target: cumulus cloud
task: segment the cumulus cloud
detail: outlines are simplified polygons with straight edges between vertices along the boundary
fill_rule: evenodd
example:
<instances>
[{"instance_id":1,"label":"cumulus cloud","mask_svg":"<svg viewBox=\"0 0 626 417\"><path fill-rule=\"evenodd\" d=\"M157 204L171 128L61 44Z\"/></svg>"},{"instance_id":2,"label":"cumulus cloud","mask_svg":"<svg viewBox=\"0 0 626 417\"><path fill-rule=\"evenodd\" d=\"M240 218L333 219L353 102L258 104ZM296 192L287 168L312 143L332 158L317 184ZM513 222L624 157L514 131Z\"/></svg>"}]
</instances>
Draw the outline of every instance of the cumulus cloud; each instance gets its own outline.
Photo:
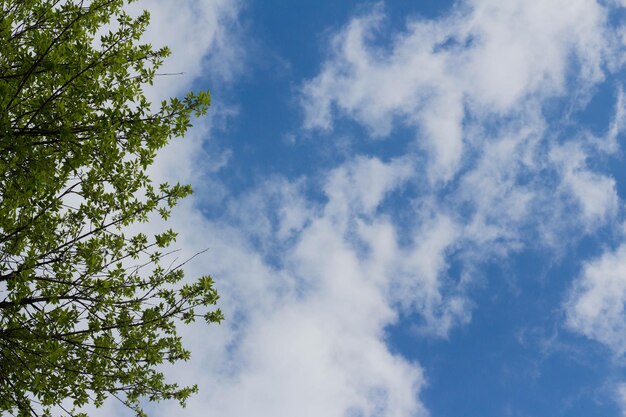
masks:
<instances>
[{"instance_id":1,"label":"cumulus cloud","mask_svg":"<svg viewBox=\"0 0 626 417\"><path fill-rule=\"evenodd\" d=\"M578 68L576 79L579 90L603 78L601 68L609 41L604 35L605 10L593 0L536 2L477 0L461 2L452 14L437 21L409 20L405 31L398 33L387 48L378 46L372 41L384 25L384 13L382 7L375 8L371 13L354 19L334 38L330 59L324 64L321 73L303 86L302 101L305 112L305 127L331 129L335 115L346 115L366 125L374 135L384 136L390 134L395 119L419 129L418 142L430 151L431 177L448 181L460 167L465 140L463 127L467 116L479 117L481 123L489 115L514 116L526 107L529 97L541 100L563 94L573 67Z\"/></svg>"},{"instance_id":2,"label":"cumulus cloud","mask_svg":"<svg viewBox=\"0 0 626 417\"><path fill-rule=\"evenodd\" d=\"M183 2L176 2L168 0L140 0L127 6L128 12L136 15L145 9L150 12L150 24L141 41L152 44L156 49L166 45L173 53L159 70L160 74L177 74L157 77L154 88L149 91L149 98L158 100L181 93L200 77L210 77L212 82L232 82L243 70L245 54L239 17L243 5L237 0L217 0L209 2L198 0L191 0Z\"/></svg>"},{"instance_id":3,"label":"cumulus cloud","mask_svg":"<svg viewBox=\"0 0 626 417\"><path fill-rule=\"evenodd\" d=\"M576 280L566 305L567 323L570 328L609 347L616 355L621 356L626 352L626 318L625 314L626 292L626 245L622 245L613 251L608 251L598 258L586 263L580 277Z\"/></svg>"},{"instance_id":4,"label":"cumulus cloud","mask_svg":"<svg viewBox=\"0 0 626 417\"><path fill-rule=\"evenodd\" d=\"M384 329L396 320L390 286L398 269L413 274L413 281L425 281L414 294L416 298L429 299L433 309L445 310L446 297L438 293L436 301L430 299L437 290L431 269L440 269L442 261L421 265L418 271L411 267L416 259L397 251L395 231L388 219L378 218L375 213L390 192L402 186L405 166L402 161L383 162L375 158L359 158L328 173L325 190L328 201L319 209L299 214L305 218L294 221L289 213L299 208L304 195L290 183L277 179L263 188L266 197L274 195L284 214L279 214L276 225L258 228L256 224L274 216L275 205L258 206L256 195L241 200L237 213L256 210L255 222L239 222L236 227L204 219L197 213L185 213L187 217L176 226L183 238L180 243L188 250L205 244L211 248L200 268L207 264L218 280L222 296L221 307L230 319L193 346L198 362L181 375L201 382L202 394L190 403L190 413L199 415L208 408L223 416L238 416L258 413L277 416L299 415L414 416L427 415L418 397L425 379L419 366L391 353L385 343ZM437 253L445 247L445 242L415 249L425 259L442 257ZM283 247L280 263L272 262L270 255L276 246ZM252 235L270 242L257 247L249 241ZM274 232L277 230L296 230L297 237ZM172 410L160 408L153 412L167 414ZM360 180L374 172L371 182ZM433 243L442 237L433 235ZM423 296L427 287L431 293Z\"/></svg>"},{"instance_id":5,"label":"cumulus cloud","mask_svg":"<svg viewBox=\"0 0 626 417\"><path fill-rule=\"evenodd\" d=\"M564 102L571 109L585 108L598 83L605 79L607 71L615 71L624 60L619 28L612 30L608 18L612 5L591 0L563 1L518 1L470 0L457 3L450 13L436 20L408 19L405 29L388 33L384 8L380 5L351 20L331 41L328 57L317 76L305 82L299 90L306 129L333 132L336 119L350 118L367 128L371 137L383 138L394 134L395 128L413 129L415 143L426 155L426 167L414 164L406 182L420 185L406 206L416 211L411 230L420 233L425 246L439 249L420 257L418 243L411 250L390 244L395 250L415 260L414 264L401 263L415 273L394 283L408 299L396 298L400 306L440 324L445 331L470 319L471 313L462 282L454 283L447 274L451 256L460 256L468 264L506 256L518 249L541 246L558 250L584 234L589 234L607 224L615 224L622 209L614 178L597 164L619 151L624 117L622 88L618 86L614 115L604 135L595 136L578 126L573 129L566 113L562 119L544 115L546 103ZM621 248L587 264L567 304L568 327L606 344L621 355L626 351L624 309L626 280L623 285L625 249ZM445 313L427 305L442 296L447 299ZM446 317L453 317L445 327Z\"/></svg>"},{"instance_id":6,"label":"cumulus cloud","mask_svg":"<svg viewBox=\"0 0 626 417\"><path fill-rule=\"evenodd\" d=\"M238 0L222 0L210 1L194 0L179 2L168 0L139 0L126 6L127 12L135 16L148 9L150 15L150 23L140 42L151 44L155 49L167 46L171 52L157 72L153 85L145 89L147 99L156 105L169 98L183 95L195 88L207 88L203 86L197 87L193 84L201 80L203 84L229 86L243 73L246 60L245 32L240 21L243 4ZM223 125L237 114L236 105L217 100L213 97L210 111L207 117L194 121L194 127L183 140L175 138L158 154L156 163L150 167L150 174L155 182L174 182L193 183L196 189L200 187L203 178L227 165L231 155L229 150L211 147L210 132ZM218 192L219 187L215 187L214 192Z\"/></svg>"},{"instance_id":7,"label":"cumulus cloud","mask_svg":"<svg viewBox=\"0 0 626 417\"><path fill-rule=\"evenodd\" d=\"M445 337L454 327L471 320L471 304L463 279L454 279L449 272L452 257L465 253L467 262L480 262L528 245L527 229L535 227L539 242L555 242L561 215L571 199L579 210L568 225L587 232L613 219L620 207L613 180L587 163L602 142L615 142L623 124L623 110L617 111L608 138L575 137L563 144L557 126L550 125L541 114L544 100L568 96L572 81L583 91L603 79L602 68L611 53L613 38L605 32L606 8L591 0L516 1L476 0L459 3L450 14L438 20L409 19L404 30L393 34L388 45L372 42L386 27L383 7L354 18L333 38L331 54L316 77L304 83L301 92L306 128L332 130L336 118L349 117L364 125L375 138L390 135L397 126L414 129L415 141L426 154L427 163L410 152L390 159L358 154L326 172L316 172L316 179L275 177L261 181L253 191L223 195L224 215L208 218L200 211L202 196L197 195L178 206L170 225L179 232L183 258L209 247L209 252L187 265L189 276L211 272L217 279L227 320L220 328L187 327L183 333L194 354L192 362L167 371L183 382L198 382L202 392L189 403L189 415L225 415L406 417L428 415L418 396L427 380L419 365L392 353L385 342L385 330L403 314L421 317L423 334ZM154 27L147 37L156 45L168 43L175 54L164 71L188 73L156 84L152 97L175 95L189 88L194 79L212 71L228 83L236 80L245 49L237 29L239 2L177 2L161 0L150 3ZM574 310L590 294L580 312L570 314L570 326L613 346L626 345L617 334L621 327L596 332L593 320L616 319L621 311L619 294L626 295L617 278L607 281L601 261L589 264L569 304ZM202 190L214 167L228 163L228 150L216 154L203 150L214 133L209 122L191 131L187 142L176 142L161 155L152 171L157 180L189 181ZM154 409L155 416L174 413L169 404ZM306 186L317 186L322 198L308 196Z\"/></svg>"},{"instance_id":8,"label":"cumulus cloud","mask_svg":"<svg viewBox=\"0 0 626 417\"><path fill-rule=\"evenodd\" d=\"M619 89L615 115L604 138L567 131L569 120L545 120L544 107L548 101L562 100L571 108L584 107L596 85L605 79L604 69L611 67L622 54L618 29L611 30L607 17L611 9L593 0L536 2L514 1L470 0L457 3L450 13L436 20L408 19L404 29L387 35L384 8L380 5L353 19L332 40L329 55L317 76L305 82L300 91L305 128L332 131L335 119L348 117L364 125L374 137L391 135L396 127L414 129L414 141L426 153L426 167L416 166L411 177L430 180L415 199L434 200L434 209L462 218L463 230L459 237L486 252L494 251L504 254L522 247L530 231L535 244L558 245L560 235L567 229L580 233L589 233L616 217L619 205L614 179L587 164L601 153L614 153L618 147L616 140L623 125L623 100Z\"/></svg>"},{"instance_id":9,"label":"cumulus cloud","mask_svg":"<svg viewBox=\"0 0 626 417\"><path fill-rule=\"evenodd\" d=\"M389 221L374 225L377 210L390 191L401 187L411 169L406 159L384 162L377 158L361 157L324 175L323 190L328 202L316 204L309 200L299 182L278 177L268 180L256 189L228 199L224 217L212 220L204 217L200 211L201 194L180 203L168 225L179 232L180 258L187 258L207 248L208 252L187 265L187 275L195 276L209 272L216 277L222 298L220 306L229 319L222 326L208 329L197 326L183 329L182 334L194 355L191 362L167 369L168 375L183 383L199 383L202 392L191 401L187 413L203 416L207 409L224 416L256 414L281 416L306 415L405 416L426 414L418 397L425 380L420 367L390 352L384 341L384 329L397 318L387 294L391 266L398 255L385 245L384 237L393 232ZM213 157L202 150L204 141L212 135L210 122L192 129L185 141L171 144L157 160L151 174L156 181L175 180L190 181L202 188L202 175L210 174L206 157ZM153 415L168 415L175 411L173 403L150 410ZM147 227L157 229L163 225L156 219ZM167 94L176 90L158 90L153 94ZM177 90L188 88L187 83L180 82ZM438 306L445 303L441 295Z\"/></svg>"}]
</instances>

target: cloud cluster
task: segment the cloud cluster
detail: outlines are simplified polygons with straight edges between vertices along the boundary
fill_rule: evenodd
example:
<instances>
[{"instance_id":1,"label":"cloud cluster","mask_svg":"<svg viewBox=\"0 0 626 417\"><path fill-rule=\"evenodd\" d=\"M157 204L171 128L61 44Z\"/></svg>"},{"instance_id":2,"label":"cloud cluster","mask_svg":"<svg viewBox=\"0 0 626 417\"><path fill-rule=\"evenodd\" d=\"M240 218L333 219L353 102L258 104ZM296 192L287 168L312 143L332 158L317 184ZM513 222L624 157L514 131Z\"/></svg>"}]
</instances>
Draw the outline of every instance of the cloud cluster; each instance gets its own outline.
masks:
<instances>
[{"instance_id":1,"label":"cloud cluster","mask_svg":"<svg viewBox=\"0 0 626 417\"><path fill-rule=\"evenodd\" d=\"M316 415L394 416L427 415L417 397L425 381L420 367L390 352L385 342L385 328L398 318L390 300L391 283L404 273L406 285L413 285L425 309L445 309L445 302L436 278L444 263L431 258L446 244L446 236L438 233L451 227L443 219L430 234L431 246L414 247L410 253L398 250L394 228L389 219L377 216L376 212L388 194L402 185L406 178L401 173L408 170L404 161L382 162L376 158L358 158L349 164L336 168L326 176L324 192L329 201L311 210L299 211L307 200L302 188L281 179L275 179L241 200L232 210L232 217L255 213L255 220L229 226L223 221L206 221L197 215L176 227L186 239L185 247L210 246L205 262L219 279L223 308L230 319L201 343L213 345L215 357L202 359L204 372L195 375L202 381L203 393L189 405L193 414L206 407L225 417L259 413L275 416ZM426 262L419 264L424 278L417 276L413 267L418 261L416 255ZM195 346L196 351L207 352L207 347ZM277 261L275 252L278 247L282 252ZM251 240L265 242L257 246Z\"/></svg>"},{"instance_id":2,"label":"cloud cluster","mask_svg":"<svg viewBox=\"0 0 626 417\"><path fill-rule=\"evenodd\" d=\"M601 343L611 351L613 358L618 364L622 362L626 349L626 244L623 243L615 249L608 249L600 256L585 263L579 277L574 281L564 305L567 326L573 331ZM614 397L615 401L622 411L622 415L626 415L626 382L609 381L610 386L615 390Z\"/></svg>"},{"instance_id":3,"label":"cloud cluster","mask_svg":"<svg viewBox=\"0 0 626 417\"><path fill-rule=\"evenodd\" d=\"M197 0L192 0L181 3L168 0L141 0L129 4L126 9L132 15L136 15L145 10L150 11L150 24L141 42L150 43L156 48L166 46L173 52L157 73L165 75L155 81L155 88L148 92L150 98L157 100L180 94L190 87L193 82L201 78L211 82L232 82L243 70L245 53L241 37L243 33L239 20L242 4L237 0L217 0L209 2Z\"/></svg>"},{"instance_id":4,"label":"cloud cluster","mask_svg":"<svg viewBox=\"0 0 626 417\"><path fill-rule=\"evenodd\" d=\"M422 188L404 204L416 211L413 229L427 228L428 218L419 212L437 213L450 219L452 233L438 232L436 236L450 236L443 248L428 255L445 266L452 254L473 262L505 255L519 249L539 246L561 250L581 236L617 222L623 210L614 178L597 164L620 152L618 138L623 130L623 90L618 86L615 114L604 135L596 136L577 124L575 113L586 106L597 85L623 63L622 29L613 27L609 17L615 5L588 0L574 1L510 1L474 0L457 3L451 12L438 20L408 19L405 30L388 34L382 5L353 19L333 39L330 54L319 75L305 83L300 91L306 127L332 133L335 121L347 117L365 126L373 137L386 138L402 127L415 131L414 143L426 153L427 167L415 167L408 180L420 183ZM626 303L626 277L623 265L624 251L622 247L588 263L565 305L569 328L604 343L620 356L626 351L624 307ZM467 299L462 290L459 299L460 311L452 325L462 323L469 313ZM444 288L447 268L443 266L432 278L436 288ZM418 286L400 291L407 298L423 296L429 292ZM409 309L432 321L423 303L413 301ZM547 115L546 108L558 102L563 108L562 116ZM426 260L417 258L412 270L420 277L419 268ZM424 298L435 301L439 294ZM441 293L451 298L448 288Z\"/></svg>"},{"instance_id":5,"label":"cloud cluster","mask_svg":"<svg viewBox=\"0 0 626 417\"><path fill-rule=\"evenodd\" d=\"M392 354L385 345L384 330L396 317L385 296L392 255L380 239L393 232L387 222L370 226L376 210L390 190L399 187L409 170L405 161L384 163L377 159L364 158L328 173L324 192L329 202L314 208L297 182L278 177L235 199L231 198L223 219L206 219L201 212L202 195L196 195L179 205L169 226L180 232L181 259L208 248L208 254L189 264L187 273L191 277L210 272L217 278L222 299L221 306L229 319L223 326L207 329L197 326L183 329L183 336L194 353L192 362L166 370L169 375L182 383L200 383L201 393L192 400L187 412L193 415L203 415L208 410L219 415L234 416L258 414L280 416L305 415L406 416L426 413L417 397L425 381L420 367ZM160 78L148 95L154 100L183 92L205 71L215 71L204 64L211 54L217 62L223 51L220 39L238 39L237 26L229 20L237 15L239 4L231 2L218 2L211 5L188 3L183 6L163 1L150 4L153 30L144 39L158 45L165 43L175 52L165 72L186 71L183 77ZM201 181L215 169L207 158L222 159L203 150L204 141L210 140L212 120L195 128L184 141L176 140L163 151L150 172L155 181L191 181L198 190L206 187ZM175 412L173 403L151 409L153 416ZM375 245L375 260L360 252L368 244ZM156 219L147 227L159 230L163 225ZM272 254L279 246L283 252L277 261ZM164 39L163 33L175 33L175 37ZM353 220L363 216L363 224L357 225ZM238 70L236 66L223 71L234 73ZM197 35L197 43L187 41Z\"/></svg>"},{"instance_id":6,"label":"cloud cluster","mask_svg":"<svg viewBox=\"0 0 626 417\"><path fill-rule=\"evenodd\" d=\"M543 115L546 103L561 102L564 107L575 109L585 106L594 87L605 78L605 68L613 68L623 52L618 31L612 30L608 22L610 9L593 0L536 2L475 0L457 3L451 12L438 20L408 19L405 30L382 36L386 29L383 6L355 18L333 39L331 52L319 75L305 83L301 92L306 128L332 131L335 118L348 117L366 126L373 136L388 136L398 128L414 128L415 142L426 153L427 166L414 169L412 178L428 178L428 184L413 197L412 205L423 210L425 199L431 211L450 214L459 225L458 245L486 254L506 254L529 243L554 246L563 241L563 234L588 233L615 219L619 209L615 182L608 174L589 168L589 160L617 151L616 137L621 130L622 106L619 98L614 119L605 138L568 130L567 114L554 120Z\"/></svg>"},{"instance_id":7,"label":"cloud cluster","mask_svg":"<svg viewBox=\"0 0 626 417\"><path fill-rule=\"evenodd\" d=\"M210 272L217 278L227 322L215 329L188 328L185 335L195 356L190 364L167 371L183 382L199 382L202 393L190 402L189 415L223 415L408 417L428 414L418 396L427 379L419 365L394 354L386 344L385 330L403 315L420 317L422 334L446 337L452 328L471 320L471 301L465 290L471 277L451 275L452 258L473 265L533 244L557 246L566 232L590 233L615 219L621 209L614 179L590 165L590 159L615 152L624 117L621 97L606 138L581 133L565 137L564 126L545 117L542 108L549 100L561 100L573 108L584 106L594 86L603 79L605 69L620 63L619 35L608 27L607 7L592 0L511 1L473 0L458 3L448 15L437 20L409 19L404 29L376 41L387 29L382 5L356 17L334 36L328 58L317 76L305 82L300 91L306 128L332 131L335 120L347 117L366 127L372 137L386 137L399 128L412 128L419 152L408 151L390 159L358 154L314 179L274 177L259 184L254 190L224 197L224 214L210 219L201 214L201 195L185 201L176 211L171 226L179 232L184 257L209 247L207 255L189 264L189 276ZM166 42L175 53L165 71L188 73L157 84L152 97L178 94L207 72L234 83L245 48L237 24L240 2L177 2L161 0L150 3L154 29L147 37L156 45ZM626 290L617 271L623 269L621 249L588 265L568 305L570 326L623 352L623 302ZM214 168L228 163L228 152L215 156L202 150L211 135L210 123L192 130L186 143L175 143L162 154L152 172L156 179L190 181L200 190ZM305 188L318 184L322 200L310 196ZM175 412L167 405L152 410L156 416Z\"/></svg>"},{"instance_id":8,"label":"cloud cluster","mask_svg":"<svg viewBox=\"0 0 626 417\"><path fill-rule=\"evenodd\" d=\"M566 304L567 316L567 323L573 329L608 346L618 355L623 355L626 351L626 325L625 314L626 292L626 245L622 245L613 251L607 251L597 259L587 262L584 267L581 276L576 282L569 299Z\"/></svg>"},{"instance_id":9,"label":"cloud cluster","mask_svg":"<svg viewBox=\"0 0 626 417\"><path fill-rule=\"evenodd\" d=\"M302 92L306 127L331 129L335 117L348 116L367 126L374 135L387 136L396 122L419 127L419 143L429 150L430 175L435 179L449 180L461 166L464 148L468 145L464 127L470 117L483 124L489 117L504 119L534 111L546 99L566 94L571 82L576 82L580 93L604 77L601 67L610 54L613 37L605 28L607 11L593 0L535 2L515 1L474 0L458 3L452 13L437 21L409 20L405 30L391 37L390 45L379 46L375 37L385 30L384 8L378 7L371 13L353 19L333 41L332 54L319 75L305 85Z\"/></svg>"}]
</instances>

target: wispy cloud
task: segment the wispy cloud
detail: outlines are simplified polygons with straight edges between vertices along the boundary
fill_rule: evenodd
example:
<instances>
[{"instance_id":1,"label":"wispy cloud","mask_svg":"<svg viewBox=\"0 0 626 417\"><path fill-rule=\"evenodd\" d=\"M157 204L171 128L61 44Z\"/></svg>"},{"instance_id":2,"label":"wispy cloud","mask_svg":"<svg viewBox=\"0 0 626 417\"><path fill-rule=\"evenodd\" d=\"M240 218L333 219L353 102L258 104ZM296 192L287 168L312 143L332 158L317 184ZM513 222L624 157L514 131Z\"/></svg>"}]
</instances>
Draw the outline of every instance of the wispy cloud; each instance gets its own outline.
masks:
<instances>
[{"instance_id":1,"label":"wispy cloud","mask_svg":"<svg viewBox=\"0 0 626 417\"><path fill-rule=\"evenodd\" d=\"M181 74L176 75L157 77L154 88L148 93L155 96L150 98L158 100L184 92L195 81L202 80L216 83L232 82L244 69L246 54L242 37L244 32L239 19L243 4L237 0L217 0L209 2L197 0L191 0L183 2L175 2L168 0L139 0L126 7L131 14L137 14L145 9L150 12L150 25L142 40L156 47L168 46L172 53L158 73L167 74Z\"/></svg>"},{"instance_id":2,"label":"wispy cloud","mask_svg":"<svg viewBox=\"0 0 626 417\"><path fill-rule=\"evenodd\" d=\"M305 111L305 127L331 129L335 117L348 116L367 126L374 135L384 136L389 134L395 122L416 127L419 143L430 151L430 173L433 178L447 180L460 168L464 146L468 145L463 131L469 115L483 123L490 118L520 117L520 113L536 111L542 100L567 94L568 77L574 77L578 90L583 90L604 77L601 68L609 52L612 39L605 30L606 10L592 0L536 2L509 1L503 2L485 0L460 2L451 14L437 21L409 20L405 31L393 34L391 45L380 47L374 41L379 33L385 31L384 7L377 7L370 13L353 19L333 40L330 56L319 75L305 84L302 93L302 101Z\"/></svg>"},{"instance_id":3,"label":"wispy cloud","mask_svg":"<svg viewBox=\"0 0 626 417\"><path fill-rule=\"evenodd\" d=\"M566 303L567 323L570 328L590 338L598 341L608 346L616 355L621 356L626 352L626 322L624 318L626 298L626 245L622 245L613 251L607 251L598 258L590 261L585 264L581 275L577 280Z\"/></svg>"}]
</instances>

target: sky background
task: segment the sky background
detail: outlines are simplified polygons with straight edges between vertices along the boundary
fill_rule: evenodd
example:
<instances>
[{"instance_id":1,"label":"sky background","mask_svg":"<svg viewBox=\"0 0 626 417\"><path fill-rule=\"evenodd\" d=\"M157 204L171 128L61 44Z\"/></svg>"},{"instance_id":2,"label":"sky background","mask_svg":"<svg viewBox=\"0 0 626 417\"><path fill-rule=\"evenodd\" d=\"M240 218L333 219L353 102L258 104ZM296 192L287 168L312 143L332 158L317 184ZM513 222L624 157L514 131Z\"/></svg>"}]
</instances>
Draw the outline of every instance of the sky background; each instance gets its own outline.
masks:
<instances>
[{"instance_id":1,"label":"sky background","mask_svg":"<svg viewBox=\"0 0 626 417\"><path fill-rule=\"evenodd\" d=\"M290 417L452 417L626 416L626 173L624 156L626 33L626 0L323 1L251 0L143 0L128 7L133 13L147 7L153 20L144 41L171 47L173 54L160 72L185 74L161 76L146 94L155 101L193 89L210 88L213 102L209 116L196 121L186 138L173 140L152 168L154 180L190 182L196 192L176 209L168 226L178 231L182 258L209 249L187 265L189 278L209 272L216 281L226 319L221 326L192 326L181 330L193 359L165 370L172 379L199 385L200 391L183 411L168 403L147 406L151 416ZM128 415L128 411L110 402L101 415ZM164 226L155 221L148 226L158 231Z\"/></svg>"}]
</instances>

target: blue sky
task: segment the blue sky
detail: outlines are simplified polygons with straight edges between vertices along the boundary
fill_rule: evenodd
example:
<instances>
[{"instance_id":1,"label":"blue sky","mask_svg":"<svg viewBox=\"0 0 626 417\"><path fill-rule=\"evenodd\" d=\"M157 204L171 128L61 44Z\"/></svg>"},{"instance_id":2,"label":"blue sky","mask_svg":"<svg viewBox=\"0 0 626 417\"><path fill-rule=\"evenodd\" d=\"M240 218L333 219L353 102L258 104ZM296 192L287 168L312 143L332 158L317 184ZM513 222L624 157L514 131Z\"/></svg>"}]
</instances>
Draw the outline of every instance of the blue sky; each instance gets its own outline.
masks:
<instances>
[{"instance_id":1,"label":"blue sky","mask_svg":"<svg viewBox=\"0 0 626 417\"><path fill-rule=\"evenodd\" d=\"M152 415L223 416L480 417L626 416L626 250L624 142L625 122L626 2L615 0L316 1L254 0L153 0L132 5L134 9L149 8L153 23L145 40L170 46L174 53L162 72L186 72L181 76L164 76L146 93L154 100L209 86L214 102L209 116L163 151L151 173L158 180L191 182L196 192L175 211L170 226L179 231L178 247L188 256L208 247L209 251L189 264L188 276L210 272L216 280L226 321L217 328L190 327L182 332L194 356L189 363L166 369L173 379L199 384L200 392L182 412L169 403L150 408Z\"/></svg>"}]
</instances>

